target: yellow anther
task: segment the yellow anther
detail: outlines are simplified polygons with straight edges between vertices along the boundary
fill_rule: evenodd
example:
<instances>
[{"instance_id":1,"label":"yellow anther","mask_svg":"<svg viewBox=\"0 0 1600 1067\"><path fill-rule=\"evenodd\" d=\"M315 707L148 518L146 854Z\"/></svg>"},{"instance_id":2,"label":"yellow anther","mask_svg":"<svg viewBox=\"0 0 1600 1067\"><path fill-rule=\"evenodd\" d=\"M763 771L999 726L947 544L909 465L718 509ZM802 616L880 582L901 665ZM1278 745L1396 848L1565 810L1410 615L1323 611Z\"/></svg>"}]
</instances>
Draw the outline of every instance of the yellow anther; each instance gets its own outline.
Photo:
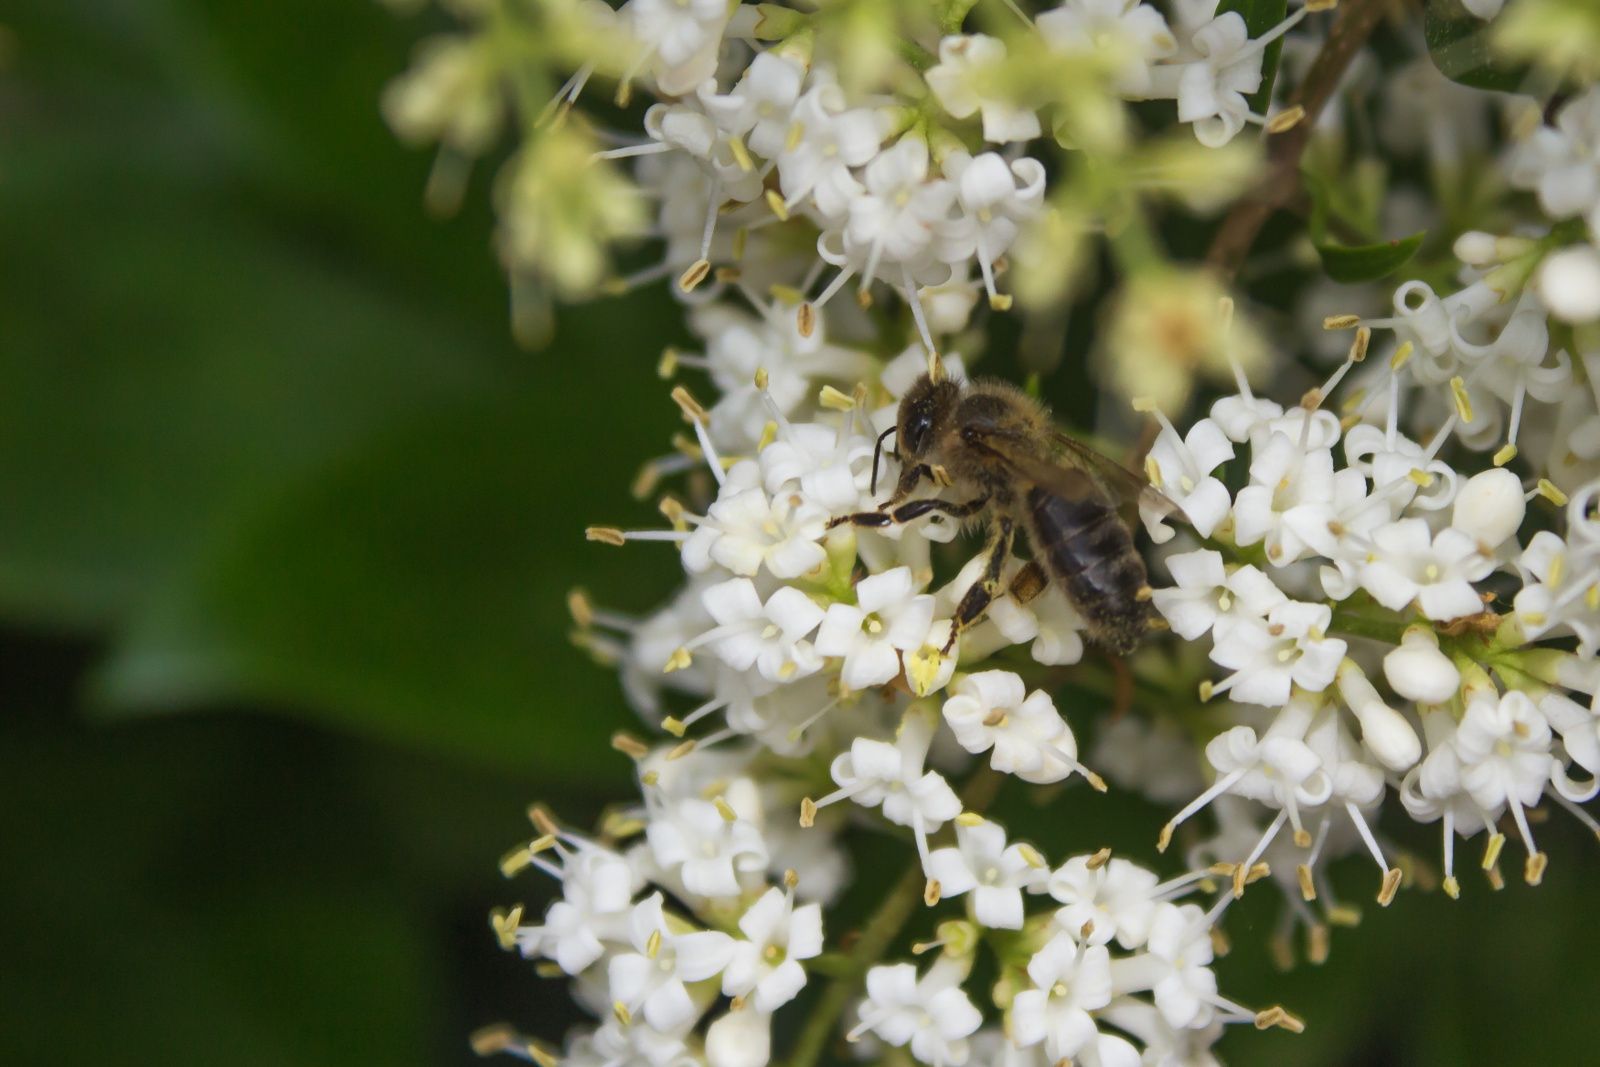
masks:
<instances>
[{"instance_id":1,"label":"yellow anther","mask_svg":"<svg viewBox=\"0 0 1600 1067\"><path fill-rule=\"evenodd\" d=\"M1426 488L1432 485L1435 481L1435 477L1432 473L1420 468L1413 468L1407 475L1408 479L1416 485L1422 488Z\"/></svg>"},{"instance_id":2,"label":"yellow anther","mask_svg":"<svg viewBox=\"0 0 1600 1067\"><path fill-rule=\"evenodd\" d=\"M1160 467L1154 456L1146 455L1144 462L1144 467L1147 480L1151 486L1158 489L1162 488L1163 484Z\"/></svg>"},{"instance_id":3,"label":"yellow anther","mask_svg":"<svg viewBox=\"0 0 1600 1067\"><path fill-rule=\"evenodd\" d=\"M818 399L819 405L826 409L843 412L847 412L853 409L854 403L852 397L830 384L824 385L819 392Z\"/></svg>"},{"instance_id":4,"label":"yellow anther","mask_svg":"<svg viewBox=\"0 0 1600 1067\"><path fill-rule=\"evenodd\" d=\"M1047 863L1044 858L1037 850L1027 843L1020 843L1017 847L1020 854L1029 867L1037 870L1047 868Z\"/></svg>"},{"instance_id":5,"label":"yellow anther","mask_svg":"<svg viewBox=\"0 0 1600 1067\"><path fill-rule=\"evenodd\" d=\"M662 937L660 929L651 932L645 947L645 955L652 960L658 957L662 942Z\"/></svg>"},{"instance_id":6,"label":"yellow anther","mask_svg":"<svg viewBox=\"0 0 1600 1067\"><path fill-rule=\"evenodd\" d=\"M991 309L997 312L1005 312L1010 310L1014 303L1014 298L1010 294L996 293L989 296L989 305Z\"/></svg>"},{"instance_id":7,"label":"yellow anther","mask_svg":"<svg viewBox=\"0 0 1600 1067\"><path fill-rule=\"evenodd\" d=\"M1537 887L1542 881L1548 862L1548 856L1542 852L1535 852L1527 857L1524 874L1526 884Z\"/></svg>"},{"instance_id":8,"label":"yellow anther","mask_svg":"<svg viewBox=\"0 0 1600 1067\"><path fill-rule=\"evenodd\" d=\"M1161 828L1158 836L1157 847L1159 852L1164 853L1171 842L1175 827L1170 821Z\"/></svg>"},{"instance_id":9,"label":"yellow anther","mask_svg":"<svg viewBox=\"0 0 1600 1067\"><path fill-rule=\"evenodd\" d=\"M1517 445L1511 443L1507 443L1494 454L1493 459L1494 466L1499 467L1503 467L1515 459L1518 453Z\"/></svg>"},{"instance_id":10,"label":"yellow anther","mask_svg":"<svg viewBox=\"0 0 1600 1067\"><path fill-rule=\"evenodd\" d=\"M1453 874L1443 878L1442 887L1447 896L1454 900L1459 899L1460 895L1460 889L1459 882Z\"/></svg>"},{"instance_id":11,"label":"yellow anther","mask_svg":"<svg viewBox=\"0 0 1600 1067\"><path fill-rule=\"evenodd\" d=\"M499 868L503 876L509 879L532 864L532 854L527 847L521 847L503 856L499 862Z\"/></svg>"},{"instance_id":12,"label":"yellow anther","mask_svg":"<svg viewBox=\"0 0 1600 1067\"><path fill-rule=\"evenodd\" d=\"M509 908L494 908L490 914L490 922L498 943L502 950L510 950L516 945L516 935L523 913L523 906L519 904Z\"/></svg>"},{"instance_id":13,"label":"yellow anther","mask_svg":"<svg viewBox=\"0 0 1600 1067\"><path fill-rule=\"evenodd\" d=\"M925 885L923 899L926 906L933 907L941 900L942 888L939 880L930 878Z\"/></svg>"},{"instance_id":14,"label":"yellow anther","mask_svg":"<svg viewBox=\"0 0 1600 1067\"><path fill-rule=\"evenodd\" d=\"M765 200L773 214L781 221L787 221L790 216L788 206L778 191L773 189L768 189L765 195Z\"/></svg>"},{"instance_id":15,"label":"yellow anther","mask_svg":"<svg viewBox=\"0 0 1600 1067\"><path fill-rule=\"evenodd\" d=\"M1360 326L1357 331L1348 354L1349 361L1356 363L1363 362L1367 355L1371 338L1371 328L1366 326Z\"/></svg>"},{"instance_id":16,"label":"yellow anther","mask_svg":"<svg viewBox=\"0 0 1600 1067\"><path fill-rule=\"evenodd\" d=\"M697 741L690 739L682 742L670 750L665 757L668 761L675 761L680 759L692 752L697 746Z\"/></svg>"},{"instance_id":17,"label":"yellow anther","mask_svg":"<svg viewBox=\"0 0 1600 1067\"><path fill-rule=\"evenodd\" d=\"M969 811L963 811L955 819L956 824L963 827L972 828L983 824L985 820L981 814Z\"/></svg>"},{"instance_id":18,"label":"yellow anther","mask_svg":"<svg viewBox=\"0 0 1600 1067\"><path fill-rule=\"evenodd\" d=\"M679 363L680 355L676 349L670 346L663 349L657 365L657 375L664 380L668 380L676 373Z\"/></svg>"},{"instance_id":19,"label":"yellow anther","mask_svg":"<svg viewBox=\"0 0 1600 1067\"><path fill-rule=\"evenodd\" d=\"M742 139L736 135L728 138L727 143L731 153L740 169L748 173L754 170L754 163Z\"/></svg>"},{"instance_id":20,"label":"yellow anther","mask_svg":"<svg viewBox=\"0 0 1600 1067\"><path fill-rule=\"evenodd\" d=\"M1299 864L1296 870L1299 887L1304 901L1311 902L1316 900L1317 894L1312 871L1307 864Z\"/></svg>"},{"instance_id":21,"label":"yellow anther","mask_svg":"<svg viewBox=\"0 0 1600 1067\"><path fill-rule=\"evenodd\" d=\"M672 716L667 716L661 721L661 726L664 731L675 737L681 738L685 735L687 728L686 724L682 721Z\"/></svg>"},{"instance_id":22,"label":"yellow anther","mask_svg":"<svg viewBox=\"0 0 1600 1067\"><path fill-rule=\"evenodd\" d=\"M718 796L712 801L719 814L726 822L733 823L738 821L738 815L724 797Z\"/></svg>"},{"instance_id":23,"label":"yellow anther","mask_svg":"<svg viewBox=\"0 0 1600 1067\"><path fill-rule=\"evenodd\" d=\"M1360 322L1360 316L1355 314L1344 314L1325 317L1322 324L1323 330L1341 330L1356 327Z\"/></svg>"},{"instance_id":24,"label":"yellow anther","mask_svg":"<svg viewBox=\"0 0 1600 1067\"><path fill-rule=\"evenodd\" d=\"M1112 855L1112 850L1108 847L1102 847L1090 856L1086 861L1085 865L1087 870L1096 870L1102 867L1108 862Z\"/></svg>"},{"instance_id":25,"label":"yellow anther","mask_svg":"<svg viewBox=\"0 0 1600 1067\"><path fill-rule=\"evenodd\" d=\"M1293 1033L1302 1033L1305 1028L1304 1022L1296 1017L1280 1006L1275 1006L1257 1013L1255 1020L1255 1025L1258 1030L1264 1030L1275 1027L1281 1028Z\"/></svg>"},{"instance_id":26,"label":"yellow anther","mask_svg":"<svg viewBox=\"0 0 1600 1067\"><path fill-rule=\"evenodd\" d=\"M811 828L814 824L818 809L814 801L809 796L801 799L800 809L799 824L802 828Z\"/></svg>"},{"instance_id":27,"label":"yellow anther","mask_svg":"<svg viewBox=\"0 0 1600 1067\"><path fill-rule=\"evenodd\" d=\"M1399 370L1407 363L1414 351L1414 344L1410 341L1406 341L1399 346L1390 358L1390 365L1392 370Z\"/></svg>"},{"instance_id":28,"label":"yellow anther","mask_svg":"<svg viewBox=\"0 0 1600 1067\"><path fill-rule=\"evenodd\" d=\"M1450 379L1450 386L1457 412L1463 423L1471 423L1473 419L1473 412L1468 392L1463 377L1458 375Z\"/></svg>"},{"instance_id":29,"label":"yellow anther","mask_svg":"<svg viewBox=\"0 0 1600 1067\"><path fill-rule=\"evenodd\" d=\"M626 544L626 538L622 530L613 527L595 526L588 526L585 531L586 540L605 544L620 547Z\"/></svg>"},{"instance_id":30,"label":"yellow anther","mask_svg":"<svg viewBox=\"0 0 1600 1067\"><path fill-rule=\"evenodd\" d=\"M776 440L778 431L777 422L769 420L764 424L762 433L758 441L756 450L758 453L764 450Z\"/></svg>"},{"instance_id":31,"label":"yellow anther","mask_svg":"<svg viewBox=\"0 0 1600 1067\"><path fill-rule=\"evenodd\" d=\"M1483 870L1489 870L1495 867L1506 839L1504 834L1497 832L1489 836L1482 862Z\"/></svg>"},{"instance_id":32,"label":"yellow anther","mask_svg":"<svg viewBox=\"0 0 1600 1067\"><path fill-rule=\"evenodd\" d=\"M1159 410L1159 406L1154 398L1149 396L1138 396L1131 399L1131 404L1134 410L1139 413L1153 413Z\"/></svg>"},{"instance_id":33,"label":"yellow anther","mask_svg":"<svg viewBox=\"0 0 1600 1067\"><path fill-rule=\"evenodd\" d=\"M1300 105L1294 105L1275 116L1265 125L1266 134L1273 135L1284 133L1298 125L1306 117L1306 109Z\"/></svg>"},{"instance_id":34,"label":"yellow anther","mask_svg":"<svg viewBox=\"0 0 1600 1067\"><path fill-rule=\"evenodd\" d=\"M613 749L635 760L641 759L648 755L649 750L646 745L628 733L619 731L613 734L610 742Z\"/></svg>"},{"instance_id":35,"label":"yellow anther","mask_svg":"<svg viewBox=\"0 0 1600 1067\"><path fill-rule=\"evenodd\" d=\"M1197 692L1199 700L1203 703L1208 702L1214 694L1215 686L1211 680L1202 680L1199 684Z\"/></svg>"},{"instance_id":36,"label":"yellow anther","mask_svg":"<svg viewBox=\"0 0 1600 1067\"><path fill-rule=\"evenodd\" d=\"M686 293L694 290L710 275L711 265L709 261L703 258L697 260L686 269L679 277L678 284L681 290Z\"/></svg>"},{"instance_id":37,"label":"yellow anther","mask_svg":"<svg viewBox=\"0 0 1600 1067\"><path fill-rule=\"evenodd\" d=\"M1537 484L1537 493L1558 507L1565 507L1569 501L1568 496L1552 482L1547 478L1540 478Z\"/></svg>"},{"instance_id":38,"label":"yellow anther","mask_svg":"<svg viewBox=\"0 0 1600 1067\"><path fill-rule=\"evenodd\" d=\"M731 246L731 257L735 262L743 260L748 240L748 228L740 227L734 233Z\"/></svg>"},{"instance_id":39,"label":"yellow anther","mask_svg":"<svg viewBox=\"0 0 1600 1067\"><path fill-rule=\"evenodd\" d=\"M703 423L708 421L708 414L706 410L685 386L679 385L673 389L670 395L675 404L679 407L686 421Z\"/></svg>"},{"instance_id":40,"label":"yellow anther","mask_svg":"<svg viewBox=\"0 0 1600 1067\"><path fill-rule=\"evenodd\" d=\"M1402 880L1402 872L1400 868L1395 867L1385 871L1376 900L1381 906L1386 907L1391 904L1397 892Z\"/></svg>"},{"instance_id":41,"label":"yellow anther","mask_svg":"<svg viewBox=\"0 0 1600 1067\"><path fill-rule=\"evenodd\" d=\"M669 656L663 668L663 673L673 673L680 670L686 669L692 665L692 656L687 648L680 647Z\"/></svg>"},{"instance_id":42,"label":"yellow anther","mask_svg":"<svg viewBox=\"0 0 1600 1067\"><path fill-rule=\"evenodd\" d=\"M619 1024L627 1028L631 1023L631 1013L624 1003L619 1000L613 1003L612 1010L612 1014Z\"/></svg>"}]
</instances>

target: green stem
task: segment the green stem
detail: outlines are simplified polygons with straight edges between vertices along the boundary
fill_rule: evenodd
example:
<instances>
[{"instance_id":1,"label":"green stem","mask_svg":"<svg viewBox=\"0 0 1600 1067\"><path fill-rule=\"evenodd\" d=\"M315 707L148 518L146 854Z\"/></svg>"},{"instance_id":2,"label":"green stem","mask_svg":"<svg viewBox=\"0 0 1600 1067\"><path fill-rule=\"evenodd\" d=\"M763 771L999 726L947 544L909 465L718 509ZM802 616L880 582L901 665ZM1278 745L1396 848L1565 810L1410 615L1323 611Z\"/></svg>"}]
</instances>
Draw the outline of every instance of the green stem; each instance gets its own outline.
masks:
<instances>
[{"instance_id":1,"label":"green stem","mask_svg":"<svg viewBox=\"0 0 1600 1067\"><path fill-rule=\"evenodd\" d=\"M863 928L849 956L846 972L832 981L814 1007L789 1060L789 1067L815 1067L834 1032L839 1018L858 991L869 968L877 963L916 910L925 888L925 877L920 867L913 864L893 887ZM986 767L977 772L962 791L963 806L970 811L981 811L991 803L1003 779L999 773Z\"/></svg>"}]
</instances>

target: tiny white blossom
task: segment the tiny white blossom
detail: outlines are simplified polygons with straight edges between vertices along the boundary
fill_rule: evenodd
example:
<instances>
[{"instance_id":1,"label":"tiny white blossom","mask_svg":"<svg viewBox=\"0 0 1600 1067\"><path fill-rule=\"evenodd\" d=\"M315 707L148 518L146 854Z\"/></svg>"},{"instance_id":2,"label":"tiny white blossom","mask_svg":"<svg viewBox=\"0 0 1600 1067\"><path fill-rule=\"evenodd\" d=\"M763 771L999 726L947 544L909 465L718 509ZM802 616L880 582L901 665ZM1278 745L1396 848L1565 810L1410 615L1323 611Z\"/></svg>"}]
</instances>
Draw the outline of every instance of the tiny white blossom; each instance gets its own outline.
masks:
<instances>
[{"instance_id":1,"label":"tiny white blossom","mask_svg":"<svg viewBox=\"0 0 1600 1067\"><path fill-rule=\"evenodd\" d=\"M1265 619L1242 618L1228 628L1211 649L1211 660L1234 672L1215 687L1214 692L1228 692L1236 701L1278 707L1288 700L1292 684L1316 693L1331 684L1348 645L1344 640L1325 636L1331 621L1331 609L1326 605L1288 601L1272 609Z\"/></svg>"},{"instance_id":2,"label":"tiny white blossom","mask_svg":"<svg viewBox=\"0 0 1600 1067\"><path fill-rule=\"evenodd\" d=\"M630 917L629 939L635 951L611 957L608 972L610 995L629 1012L642 1011L644 1021L657 1030L670 1031L696 1016L697 1010L684 985L717 976L726 964L732 949L732 938L718 931L674 932L664 916L662 895L657 892L636 905Z\"/></svg>"},{"instance_id":3,"label":"tiny white blossom","mask_svg":"<svg viewBox=\"0 0 1600 1067\"><path fill-rule=\"evenodd\" d=\"M964 119L981 111L984 140L996 143L1031 140L1040 136L1042 130L1036 113L1030 109L983 93L984 80L989 71L999 68L1006 60L1006 48L1003 42L986 34L946 36L939 44L939 62L923 74L928 87L947 112L957 119Z\"/></svg>"},{"instance_id":4,"label":"tiny white blossom","mask_svg":"<svg viewBox=\"0 0 1600 1067\"><path fill-rule=\"evenodd\" d=\"M935 602L932 595L920 593L910 567L898 567L862 579L855 587L856 604L837 603L830 605L821 623L814 649L823 655L843 658L841 680L848 689L858 690L886 683L902 672L901 654L917 651L926 642L934 622Z\"/></svg>"},{"instance_id":5,"label":"tiny white blossom","mask_svg":"<svg viewBox=\"0 0 1600 1067\"><path fill-rule=\"evenodd\" d=\"M763 604L752 580L738 577L707 588L701 599L718 626L701 639L709 638L718 657L738 672L753 669L769 682L782 682L804 677L820 669L822 661L807 639L823 620L824 612L807 595L792 587L780 587Z\"/></svg>"},{"instance_id":6,"label":"tiny white blossom","mask_svg":"<svg viewBox=\"0 0 1600 1067\"><path fill-rule=\"evenodd\" d=\"M985 819L970 824L959 819L956 824L957 846L934 850L929 856L928 875L939 883L941 895L949 898L971 892L973 914L979 924L992 929L1021 929L1024 917L1023 890L1042 883L1048 872L1031 849L1019 844L1007 845L1004 828Z\"/></svg>"},{"instance_id":7,"label":"tiny white blossom","mask_svg":"<svg viewBox=\"0 0 1600 1067\"><path fill-rule=\"evenodd\" d=\"M821 909L816 902L795 907L792 896L777 888L771 888L747 908L737 923L744 939L734 941L722 980L723 992L731 996L746 996L758 1013L770 1013L795 997L806 983L806 975L800 961L817 957L823 950L823 931Z\"/></svg>"},{"instance_id":8,"label":"tiny white blossom","mask_svg":"<svg viewBox=\"0 0 1600 1067\"><path fill-rule=\"evenodd\" d=\"M1484 606L1472 584L1485 577L1494 569L1494 558L1483 556L1472 536L1450 527L1431 535L1427 522L1420 518L1405 518L1378 528L1372 532L1373 551L1359 569L1359 582L1380 604L1397 611L1415 600L1426 617L1442 621L1480 612Z\"/></svg>"},{"instance_id":9,"label":"tiny white blossom","mask_svg":"<svg viewBox=\"0 0 1600 1067\"><path fill-rule=\"evenodd\" d=\"M736 897L742 890L742 878L766 871L768 853L758 825L745 818L728 819L715 803L691 796L665 802L653 810L645 832L653 858L665 870L676 873L689 893L710 898Z\"/></svg>"},{"instance_id":10,"label":"tiny white blossom","mask_svg":"<svg viewBox=\"0 0 1600 1067\"><path fill-rule=\"evenodd\" d=\"M970 674L959 681L943 707L943 715L962 747L976 755L992 749L991 764L995 769L1037 783L1060 781L1078 768L1076 740L1047 693L1039 689L1028 695L1021 679L1012 672L996 670Z\"/></svg>"},{"instance_id":11,"label":"tiny white blossom","mask_svg":"<svg viewBox=\"0 0 1600 1067\"><path fill-rule=\"evenodd\" d=\"M1093 862L1094 857L1080 856L1071 858L1049 875L1048 890L1052 897L1063 905L1054 915L1057 925L1087 945L1103 945L1115 938L1124 949L1138 948L1146 941L1158 898L1154 895L1160 881L1154 873L1129 860L1114 857L1103 863Z\"/></svg>"},{"instance_id":12,"label":"tiny white blossom","mask_svg":"<svg viewBox=\"0 0 1600 1067\"><path fill-rule=\"evenodd\" d=\"M867 997L859 1009L861 1022L852 1034L871 1032L892 1047L909 1047L913 1057L934 1067L962 1067L970 1057L966 1038L976 1032L983 1018L957 983L958 977L940 961L919 979L913 964L876 965L866 973Z\"/></svg>"},{"instance_id":13,"label":"tiny white blossom","mask_svg":"<svg viewBox=\"0 0 1600 1067\"><path fill-rule=\"evenodd\" d=\"M1098 1035L1092 1012L1109 1004L1112 993L1111 967L1108 951L1102 944L1079 947L1070 935L1062 931L1054 936L1031 958L1026 971L1035 988L1019 991L1013 999L1010 1015L1013 1040L1022 1048L1042 1043L1051 1063L1075 1056Z\"/></svg>"}]
</instances>

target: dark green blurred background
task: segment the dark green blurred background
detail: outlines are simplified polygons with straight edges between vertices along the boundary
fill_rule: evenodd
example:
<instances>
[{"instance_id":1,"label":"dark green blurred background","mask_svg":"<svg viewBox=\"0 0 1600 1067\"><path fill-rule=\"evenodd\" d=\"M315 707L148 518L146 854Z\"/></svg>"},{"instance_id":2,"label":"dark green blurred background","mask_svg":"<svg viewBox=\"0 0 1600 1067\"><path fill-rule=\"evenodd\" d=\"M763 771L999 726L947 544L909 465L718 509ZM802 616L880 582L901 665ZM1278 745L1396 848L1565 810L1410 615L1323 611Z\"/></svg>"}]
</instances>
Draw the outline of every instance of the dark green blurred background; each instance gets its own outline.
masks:
<instances>
[{"instance_id":1,"label":"dark green blurred background","mask_svg":"<svg viewBox=\"0 0 1600 1067\"><path fill-rule=\"evenodd\" d=\"M510 343L482 173L461 216L441 224L420 208L429 155L400 149L378 117L376 98L424 29L363 0L11 0L0 80L0 724L0 1063L17 1064L421 1065L469 1062L465 1033L502 1017L554 1039L570 1019L563 989L495 950L483 916L490 905L527 895L500 882L494 859L527 830L524 803L543 796L579 822L628 790L627 766L604 741L628 717L613 678L567 645L563 593L581 582L603 603L642 610L675 584L669 549L609 552L582 541L585 521L647 521L625 489L641 458L661 450L676 421L653 370L655 353L680 337L675 309L659 292L562 314L551 349L529 354ZM1476 881L1461 904L1415 893L1336 939L1329 965L1278 976L1260 948L1277 908L1269 893L1248 899L1230 929L1240 948L1221 966L1224 989L1250 1003L1287 1002L1309 1020L1307 1036L1232 1034L1224 1047L1237 1064L1592 1062L1594 844L1563 823L1542 829L1553 863L1544 888L1492 894ZM1085 845L1126 844L1147 856L1158 812L1114 797ZM1369 900L1376 878L1358 860L1345 869L1351 895Z\"/></svg>"}]
</instances>

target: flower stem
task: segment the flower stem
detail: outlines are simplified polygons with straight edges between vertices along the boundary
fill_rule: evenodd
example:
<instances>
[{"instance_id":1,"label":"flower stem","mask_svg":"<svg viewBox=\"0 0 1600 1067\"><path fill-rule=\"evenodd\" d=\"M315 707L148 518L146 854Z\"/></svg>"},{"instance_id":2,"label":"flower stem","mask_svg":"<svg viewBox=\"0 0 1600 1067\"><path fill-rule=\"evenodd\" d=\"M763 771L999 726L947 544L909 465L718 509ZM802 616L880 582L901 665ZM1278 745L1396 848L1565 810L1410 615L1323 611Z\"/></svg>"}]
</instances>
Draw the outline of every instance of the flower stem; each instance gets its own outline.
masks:
<instances>
[{"instance_id":1,"label":"flower stem","mask_svg":"<svg viewBox=\"0 0 1600 1067\"><path fill-rule=\"evenodd\" d=\"M831 982L813 1009L789 1059L789 1067L815 1067L849 1002L858 991L868 969L878 961L918 907L925 887L925 877L920 867L913 863L895 884L867 922L850 954L846 971ZM970 811L982 811L992 801L1004 778L998 773L985 766L973 776L962 790L963 806Z\"/></svg>"}]
</instances>

